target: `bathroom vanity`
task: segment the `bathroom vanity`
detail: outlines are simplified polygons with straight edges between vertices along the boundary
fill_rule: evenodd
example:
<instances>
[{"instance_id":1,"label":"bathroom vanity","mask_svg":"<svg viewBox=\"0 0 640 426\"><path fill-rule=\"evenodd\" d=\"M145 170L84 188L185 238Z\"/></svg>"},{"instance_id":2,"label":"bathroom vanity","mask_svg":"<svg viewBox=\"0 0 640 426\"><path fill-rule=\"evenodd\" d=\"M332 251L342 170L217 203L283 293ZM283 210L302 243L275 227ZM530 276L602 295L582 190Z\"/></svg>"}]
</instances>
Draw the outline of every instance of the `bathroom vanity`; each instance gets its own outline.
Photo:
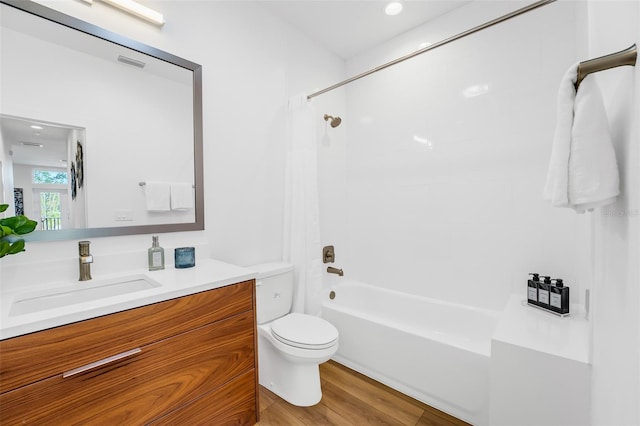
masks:
<instances>
[{"instance_id":1,"label":"bathroom vanity","mask_svg":"<svg viewBox=\"0 0 640 426\"><path fill-rule=\"evenodd\" d=\"M214 424L255 424L258 415L255 300L255 282L244 268L235 268L240 272L235 274L232 265L211 261L186 272L167 270L153 277L163 286L138 293L138 297L127 295L127 303L140 303L139 307L123 310L121 301L112 305L113 313L14 336L0 341L0 400L2 424ZM46 316L46 312L23 315L25 322ZM94 315L100 302L86 308L82 315ZM209 282L204 278L225 272ZM69 316L75 308L71 306L64 309ZM52 317L60 310L49 310Z\"/></svg>"}]
</instances>

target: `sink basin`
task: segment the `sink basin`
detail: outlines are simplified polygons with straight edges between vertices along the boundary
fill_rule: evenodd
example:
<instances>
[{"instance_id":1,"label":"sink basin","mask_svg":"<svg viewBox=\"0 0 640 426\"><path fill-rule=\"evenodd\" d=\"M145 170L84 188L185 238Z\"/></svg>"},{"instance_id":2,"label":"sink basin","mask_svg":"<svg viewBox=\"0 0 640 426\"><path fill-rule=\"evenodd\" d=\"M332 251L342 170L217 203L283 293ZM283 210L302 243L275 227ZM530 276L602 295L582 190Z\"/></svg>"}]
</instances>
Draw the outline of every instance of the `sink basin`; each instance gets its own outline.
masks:
<instances>
[{"instance_id":1,"label":"sink basin","mask_svg":"<svg viewBox=\"0 0 640 426\"><path fill-rule=\"evenodd\" d=\"M161 285L142 274L110 279L80 282L66 286L17 296L10 308L9 316L14 316L32 313L80 303L93 301L104 298L137 292L158 287Z\"/></svg>"}]
</instances>

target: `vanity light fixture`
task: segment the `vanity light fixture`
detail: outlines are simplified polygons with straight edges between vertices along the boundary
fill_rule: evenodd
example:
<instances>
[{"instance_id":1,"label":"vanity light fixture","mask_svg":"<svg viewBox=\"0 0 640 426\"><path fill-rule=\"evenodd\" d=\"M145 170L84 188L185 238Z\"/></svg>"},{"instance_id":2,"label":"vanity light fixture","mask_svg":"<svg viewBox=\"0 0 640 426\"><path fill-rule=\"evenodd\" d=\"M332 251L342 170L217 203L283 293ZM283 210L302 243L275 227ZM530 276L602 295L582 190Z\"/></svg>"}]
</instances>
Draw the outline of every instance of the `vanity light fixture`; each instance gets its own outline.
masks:
<instances>
[{"instance_id":1,"label":"vanity light fixture","mask_svg":"<svg viewBox=\"0 0 640 426\"><path fill-rule=\"evenodd\" d=\"M22 141L19 143L24 146L32 147L43 148L43 144L39 143Z\"/></svg>"},{"instance_id":2,"label":"vanity light fixture","mask_svg":"<svg viewBox=\"0 0 640 426\"><path fill-rule=\"evenodd\" d=\"M401 2L399 1L393 1L389 3L388 3L385 8L385 13L390 16L393 16L398 14L403 10L403 6Z\"/></svg>"},{"instance_id":3,"label":"vanity light fixture","mask_svg":"<svg viewBox=\"0 0 640 426\"><path fill-rule=\"evenodd\" d=\"M101 0L104 2L145 20L159 26L162 26L166 23L162 14L147 7L133 0Z\"/></svg>"}]
</instances>

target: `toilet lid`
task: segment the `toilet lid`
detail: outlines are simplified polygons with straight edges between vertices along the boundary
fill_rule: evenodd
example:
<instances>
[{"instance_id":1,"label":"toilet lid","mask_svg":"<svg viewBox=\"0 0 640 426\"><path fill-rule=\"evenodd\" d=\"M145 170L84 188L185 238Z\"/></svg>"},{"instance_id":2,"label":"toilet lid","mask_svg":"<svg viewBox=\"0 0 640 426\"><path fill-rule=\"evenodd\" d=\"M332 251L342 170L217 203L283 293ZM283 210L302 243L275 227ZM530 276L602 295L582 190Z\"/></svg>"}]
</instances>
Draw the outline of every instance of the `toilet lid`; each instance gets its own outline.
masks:
<instances>
[{"instance_id":1,"label":"toilet lid","mask_svg":"<svg viewBox=\"0 0 640 426\"><path fill-rule=\"evenodd\" d=\"M278 340L288 345L300 348L309 349L322 349L330 347L334 345L338 338L338 331L332 324L321 318L309 315L296 313L291 313L274 321L271 325L271 331L273 336Z\"/></svg>"}]
</instances>

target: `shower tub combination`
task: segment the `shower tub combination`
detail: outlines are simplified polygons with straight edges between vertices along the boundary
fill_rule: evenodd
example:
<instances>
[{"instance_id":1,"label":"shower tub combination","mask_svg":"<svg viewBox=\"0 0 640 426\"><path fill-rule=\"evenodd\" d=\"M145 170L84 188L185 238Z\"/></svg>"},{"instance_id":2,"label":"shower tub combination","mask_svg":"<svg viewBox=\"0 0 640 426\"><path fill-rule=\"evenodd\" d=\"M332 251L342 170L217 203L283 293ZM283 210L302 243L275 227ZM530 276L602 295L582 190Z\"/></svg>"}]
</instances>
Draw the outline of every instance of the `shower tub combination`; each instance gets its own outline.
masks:
<instances>
[{"instance_id":1,"label":"shower tub combination","mask_svg":"<svg viewBox=\"0 0 640 426\"><path fill-rule=\"evenodd\" d=\"M338 328L340 335L340 345L334 360L416 399L475 425L488 424L489 398L490 354L491 336L497 323L499 312L440 301L385 289L350 280L341 280L340 284L331 289L322 305L322 316Z\"/></svg>"}]
</instances>

